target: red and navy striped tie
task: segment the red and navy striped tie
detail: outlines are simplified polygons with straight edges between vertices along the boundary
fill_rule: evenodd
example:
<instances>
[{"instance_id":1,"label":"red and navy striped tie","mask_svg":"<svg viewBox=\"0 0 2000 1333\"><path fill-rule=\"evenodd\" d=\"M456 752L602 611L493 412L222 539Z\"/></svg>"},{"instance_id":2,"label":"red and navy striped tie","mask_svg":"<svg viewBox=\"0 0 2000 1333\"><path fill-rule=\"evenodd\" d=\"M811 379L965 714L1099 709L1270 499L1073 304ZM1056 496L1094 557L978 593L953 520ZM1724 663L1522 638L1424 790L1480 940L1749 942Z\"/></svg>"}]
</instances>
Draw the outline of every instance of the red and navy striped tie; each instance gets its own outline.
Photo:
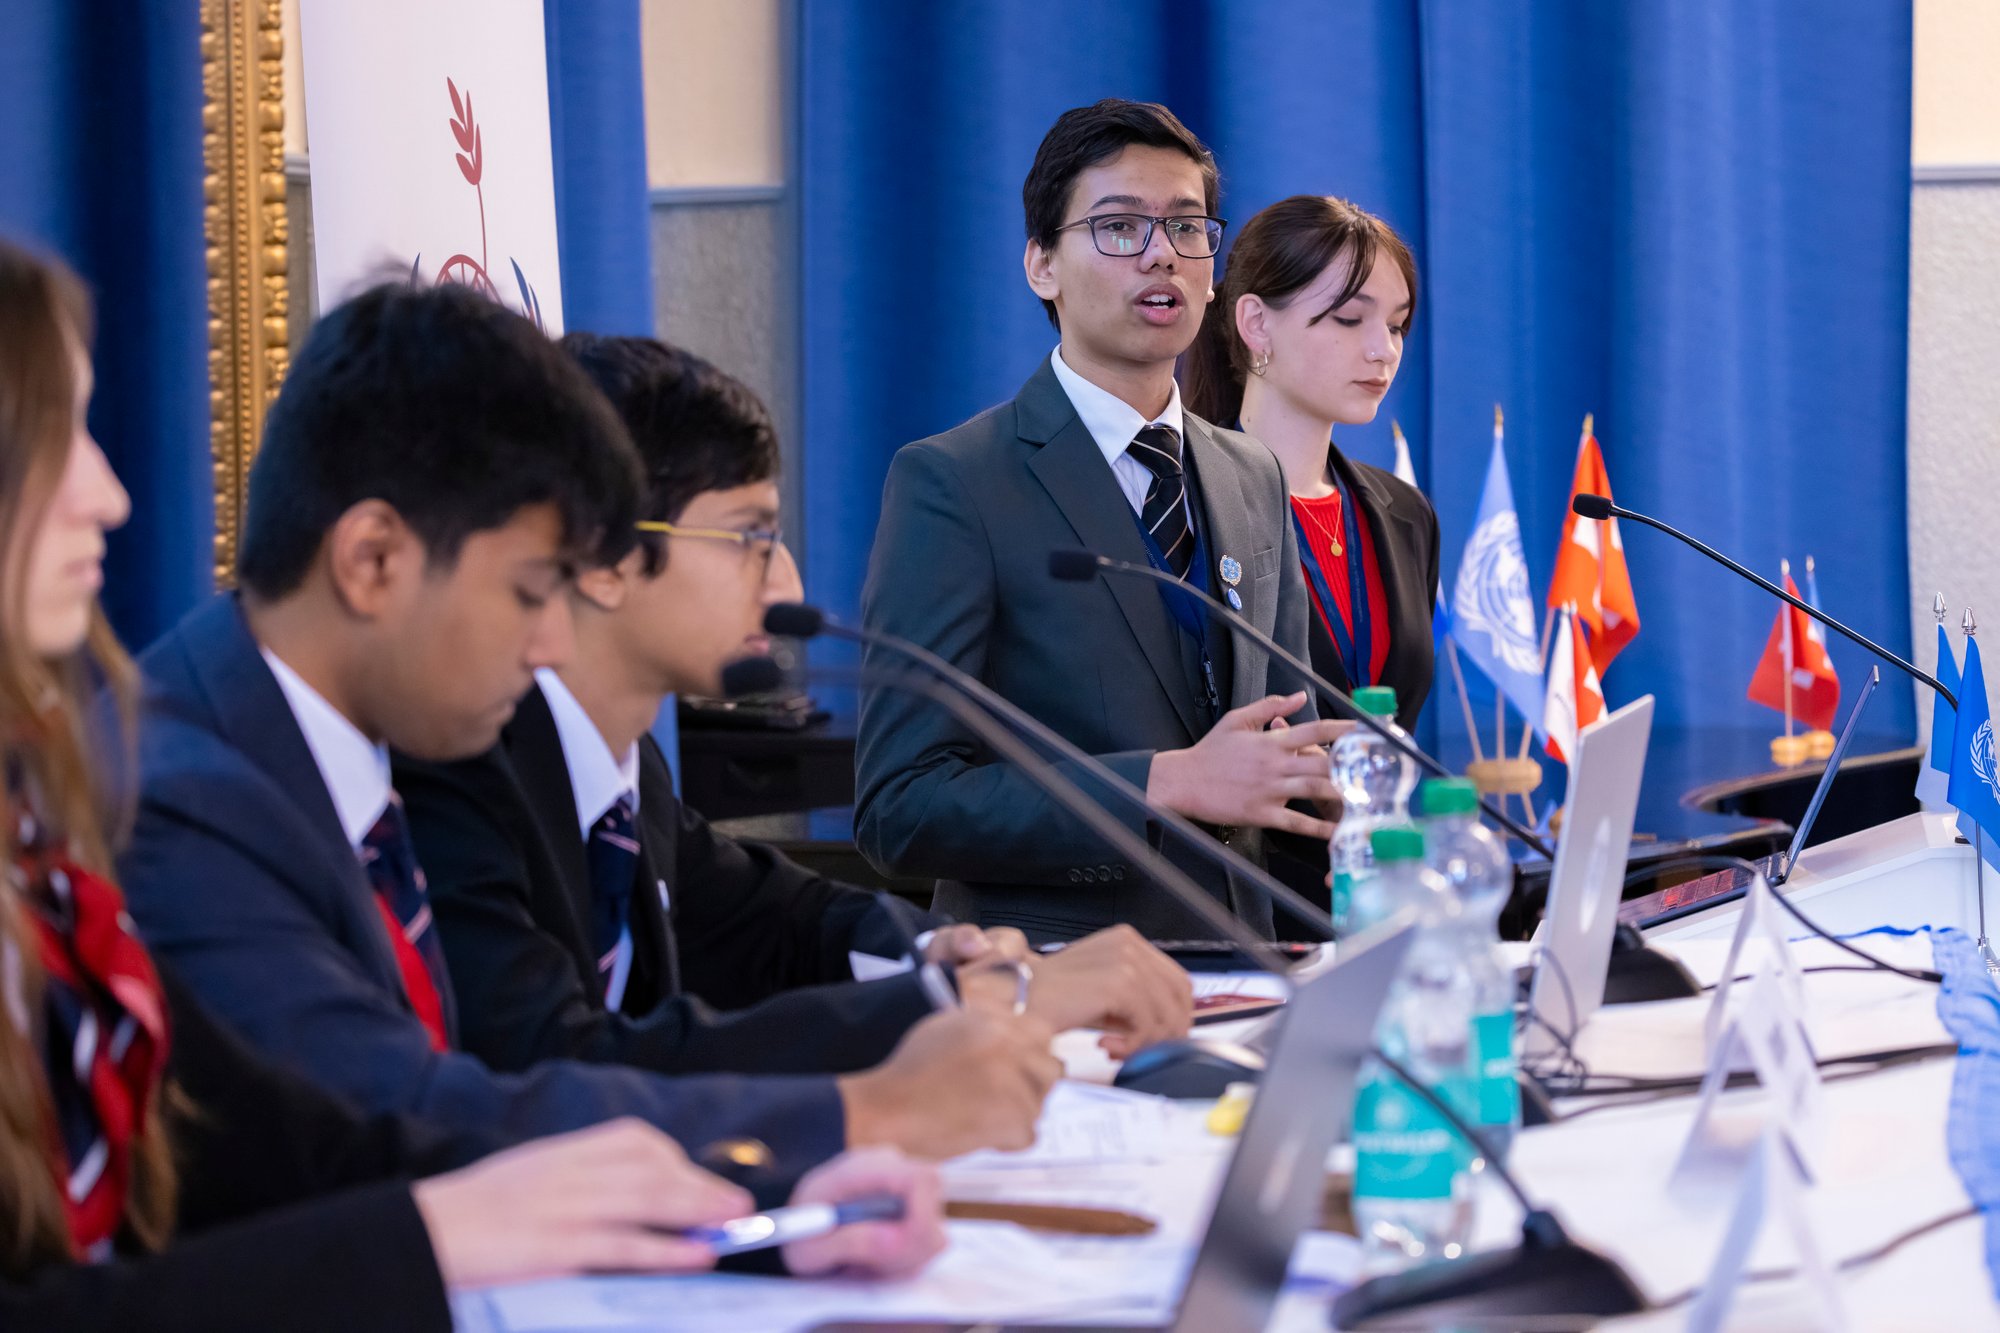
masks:
<instances>
[{"instance_id":1,"label":"red and navy striped tie","mask_svg":"<svg viewBox=\"0 0 2000 1333\"><path fill-rule=\"evenodd\" d=\"M430 908L425 877L417 861L400 797L392 791L387 806L364 838L358 854L377 899L412 1007L429 1031L435 1050L449 1049L450 1042L443 997L449 992L445 962Z\"/></svg>"}]
</instances>

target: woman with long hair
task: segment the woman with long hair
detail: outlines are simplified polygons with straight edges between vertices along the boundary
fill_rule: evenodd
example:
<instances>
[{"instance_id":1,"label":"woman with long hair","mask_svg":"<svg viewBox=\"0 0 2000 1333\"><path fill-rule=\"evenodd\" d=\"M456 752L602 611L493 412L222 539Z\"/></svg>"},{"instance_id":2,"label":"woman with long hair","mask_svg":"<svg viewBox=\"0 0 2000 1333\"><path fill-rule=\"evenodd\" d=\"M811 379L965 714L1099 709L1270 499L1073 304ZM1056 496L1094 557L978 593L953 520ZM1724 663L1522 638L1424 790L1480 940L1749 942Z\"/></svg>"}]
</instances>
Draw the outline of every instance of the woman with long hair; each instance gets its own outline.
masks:
<instances>
[{"instance_id":1,"label":"woman with long hair","mask_svg":"<svg viewBox=\"0 0 2000 1333\"><path fill-rule=\"evenodd\" d=\"M709 1267L713 1252L676 1231L741 1215L753 1206L748 1193L697 1168L658 1130L627 1120L512 1149L467 1167L482 1148L395 1119L362 1120L303 1081L259 1063L157 967L133 932L109 868L122 817L106 740L123 733L133 670L97 607L105 534L126 519L130 501L86 427L91 313L83 287L60 265L0 241L0 771L0 1283L0 1327L11 1329L447 1330L454 1287L604 1269L675 1271ZM853 1266L889 1273L920 1266L943 1244L934 1174L888 1153L843 1157L805 1179L794 1198L820 1202L885 1191L906 1197L904 1222L864 1224L785 1251L793 1272Z\"/></svg>"},{"instance_id":2,"label":"woman with long hair","mask_svg":"<svg viewBox=\"0 0 2000 1333\"><path fill-rule=\"evenodd\" d=\"M1410 727L1430 692L1434 671L1431 621L1438 579L1438 524L1424 495L1390 473L1346 457L1333 437L1337 427L1372 422L1396 375L1416 308L1417 276L1410 250L1384 221L1338 198L1301 194L1277 202L1252 217L1231 246L1218 292L1186 369L1188 407L1207 420L1236 424L1275 453L1286 476L1301 557L1314 609L1309 628L1314 669L1343 688L1382 684L1396 688L1399 722Z\"/></svg>"}]
</instances>

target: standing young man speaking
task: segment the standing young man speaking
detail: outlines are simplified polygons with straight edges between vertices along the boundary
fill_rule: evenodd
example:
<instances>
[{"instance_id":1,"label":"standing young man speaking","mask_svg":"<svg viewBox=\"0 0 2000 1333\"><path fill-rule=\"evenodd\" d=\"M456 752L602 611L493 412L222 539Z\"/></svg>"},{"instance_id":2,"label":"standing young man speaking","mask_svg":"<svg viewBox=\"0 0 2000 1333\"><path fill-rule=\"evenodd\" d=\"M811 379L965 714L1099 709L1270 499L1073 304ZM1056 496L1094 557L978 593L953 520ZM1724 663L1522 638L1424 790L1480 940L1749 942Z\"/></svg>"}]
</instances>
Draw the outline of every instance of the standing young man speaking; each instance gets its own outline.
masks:
<instances>
[{"instance_id":1,"label":"standing young man speaking","mask_svg":"<svg viewBox=\"0 0 2000 1333\"><path fill-rule=\"evenodd\" d=\"M1192 598L1128 575L1061 584L1048 575L1049 552L1079 547L1162 570L1236 604L1254 624L1304 656L1308 613L1280 467L1262 445L1183 411L1173 366L1195 337L1209 300L1222 228L1214 157L1165 107L1112 99L1064 113L1044 139L1024 185L1027 281L1059 331L1059 345L1010 402L898 452L890 469L862 607L867 626L923 644L990 685L1145 790L1151 801L1204 824L1241 855L1260 861L1266 828L1324 839L1331 828L1287 803L1334 799L1322 746L1338 728L1317 720L1304 693L1275 694L1267 655L1205 615ZM1155 937L1210 934L1195 917L948 717L921 700L878 691L863 700L858 749L857 843L885 871L939 878L935 909L963 920L1021 928L1032 940L1070 939L1122 920ZM1169 841L1162 849L1256 930L1273 932L1272 904L1259 889ZM1112 812L1160 846L1160 826L1113 802Z\"/></svg>"}]
</instances>

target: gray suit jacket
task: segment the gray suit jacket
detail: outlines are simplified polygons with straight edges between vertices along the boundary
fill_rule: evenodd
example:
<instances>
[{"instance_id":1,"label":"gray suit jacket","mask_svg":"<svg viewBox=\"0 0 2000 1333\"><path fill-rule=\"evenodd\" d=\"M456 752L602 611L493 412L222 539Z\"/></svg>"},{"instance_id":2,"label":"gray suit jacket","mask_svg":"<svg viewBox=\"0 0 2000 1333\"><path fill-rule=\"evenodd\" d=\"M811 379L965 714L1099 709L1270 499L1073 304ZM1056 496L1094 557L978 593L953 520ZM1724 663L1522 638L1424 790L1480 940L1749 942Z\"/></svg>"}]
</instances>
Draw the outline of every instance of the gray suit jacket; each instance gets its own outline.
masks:
<instances>
[{"instance_id":1,"label":"gray suit jacket","mask_svg":"<svg viewBox=\"0 0 2000 1333\"><path fill-rule=\"evenodd\" d=\"M1183 664L1181 635L1156 583L1107 573L1091 583L1057 583L1047 571L1049 552L1080 547L1143 566L1148 559L1132 509L1046 360L1015 398L941 435L905 446L892 460L862 605L866 626L923 644L1009 698L1143 789L1154 752L1190 746L1211 726ZM1016 925L1037 941L1075 937L1122 920L1155 938L1214 934L1009 765L997 762L950 717L920 698L879 690L863 697L858 736L856 834L859 848L885 872L939 878L935 910L985 925ZM1201 496L1210 561L1236 557L1244 615L1301 656L1306 653L1308 604L1279 465L1255 440L1187 416L1186 445ZM1220 683L1226 709L1297 687L1290 674L1239 634L1221 657L1230 677ZM1270 934L1273 912L1266 895L1236 876L1225 875L1170 839L1162 850L1255 929ZM1158 847L1163 829L1113 798L1107 808ZM1256 830L1219 830L1233 848L1254 861L1262 856L1262 835ZM1083 772L1065 769L1088 792L1102 789ZM900 666L890 655L870 652L869 665Z\"/></svg>"}]
</instances>

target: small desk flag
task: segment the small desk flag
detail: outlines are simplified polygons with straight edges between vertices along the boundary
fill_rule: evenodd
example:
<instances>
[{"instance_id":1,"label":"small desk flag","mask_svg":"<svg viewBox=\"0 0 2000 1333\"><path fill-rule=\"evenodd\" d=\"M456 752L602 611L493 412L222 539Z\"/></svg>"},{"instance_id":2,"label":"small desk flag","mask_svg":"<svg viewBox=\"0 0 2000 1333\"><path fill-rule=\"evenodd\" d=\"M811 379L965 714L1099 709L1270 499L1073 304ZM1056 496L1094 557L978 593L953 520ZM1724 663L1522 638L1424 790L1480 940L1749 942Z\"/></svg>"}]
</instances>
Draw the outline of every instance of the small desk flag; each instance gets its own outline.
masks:
<instances>
[{"instance_id":1,"label":"small desk flag","mask_svg":"<svg viewBox=\"0 0 2000 1333\"><path fill-rule=\"evenodd\" d=\"M1988 865L2000 870L2000 763L1996 763L1995 738L1976 638L1967 637L1952 750L1948 791L1949 802L1965 817L1960 826L1969 838L1973 831L1965 825L1968 820L1982 831L1984 859Z\"/></svg>"},{"instance_id":2,"label":"small desk flag","mask_svg":"<svg viewBox=\"0 0 2000 1333\"><path fill-rule=\"evenodd\" d=\"M1746 696L1752 701L1782 712L1787 710L1787 677L1790 685L1789 704L1790 713L1811 729L1830 730L1837 714L1840 686L1825 648L1809 631L1810 618L1788 603L1782 603ZM1799 594L1787 565L1783 578L1784 589L1796 598Z\"/></svg>"},{"instance_id":3,"label":"small desk flag","mask_svg":"<svg viewBox=\"0 0 2000 1333\"><path fill-rule=\"evenodd\" d=\"M1934 694L1929 749L1918 778L1916 794L1921 804L1936 806L1949 803L1948 786L1956 724L1955 710L1943 694ZM1962 691L1961 678L1956 656L1949 642L1947 631L1940 620L1937 630L1938 643L1934 677L1956 696Z\"/></svg>"},{"instance_id":4,"label":"small desk flag","mask_svg":"<svg viewBox=\"0 0 2000 1333\"><path fill-rule=\"evenodd\" d=\"M1521 716L1541 728L1545 700L1540 647L1537 638L1533 595L1504 453L1502 428L1497 407L1493 443L1478 514L1462 555L1451 599L1451 631L1460 648L1495 684Z\"/></svg>"},{"instance_id":5,"label":"small desk flag","mask_svg":"<svg viewBox=\"0 0 2000 1333\"><path fill-rule=\"evenodd\" d=\"M1582 517L1569 508L1566 515L1547 600L1551 610L1573 603L1576 617L1587 627L1591 658L1601 677L1619 651L1638 634L1640 622L1617 519L1596 520ZM1571 495L1592 494L1613 498L1601 450L1587 416L1579 447Z\"/></svg>"}]
</instances>

